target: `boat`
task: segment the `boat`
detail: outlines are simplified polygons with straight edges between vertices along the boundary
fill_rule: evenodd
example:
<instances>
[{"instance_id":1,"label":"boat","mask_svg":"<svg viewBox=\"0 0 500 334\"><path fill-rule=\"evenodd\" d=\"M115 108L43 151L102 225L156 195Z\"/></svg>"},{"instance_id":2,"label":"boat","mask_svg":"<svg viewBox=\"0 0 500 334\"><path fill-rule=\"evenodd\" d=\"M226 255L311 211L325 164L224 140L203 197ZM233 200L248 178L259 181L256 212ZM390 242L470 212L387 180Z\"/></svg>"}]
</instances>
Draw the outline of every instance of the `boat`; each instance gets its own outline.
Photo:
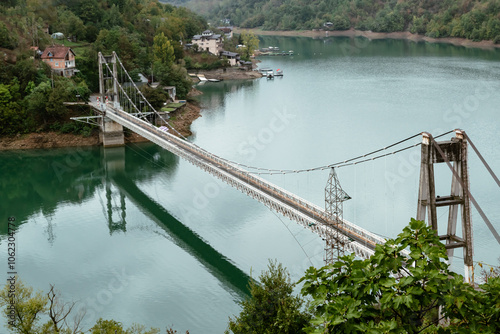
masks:
<instances>
[{"instance_id":1,"label":"boat","mask_svg":"<svg viewBox=\"0 0 500 334\"><path fill-rule=\"evenodd\" d=\"M266 73L266 77L269 79L274 79L274 72L271 70L270 70Z\"/></svg>"},{"instance_id":2,"label":"boat","mask_svg":"<svg viewBox=\"0 0 500 334\"><path fill-rule=\"evenodd\" d=\"M278 76L282 77L283 75L283 70L277 69L276 74L275 72L274 76Z\"/></svg>"}]
</instances>

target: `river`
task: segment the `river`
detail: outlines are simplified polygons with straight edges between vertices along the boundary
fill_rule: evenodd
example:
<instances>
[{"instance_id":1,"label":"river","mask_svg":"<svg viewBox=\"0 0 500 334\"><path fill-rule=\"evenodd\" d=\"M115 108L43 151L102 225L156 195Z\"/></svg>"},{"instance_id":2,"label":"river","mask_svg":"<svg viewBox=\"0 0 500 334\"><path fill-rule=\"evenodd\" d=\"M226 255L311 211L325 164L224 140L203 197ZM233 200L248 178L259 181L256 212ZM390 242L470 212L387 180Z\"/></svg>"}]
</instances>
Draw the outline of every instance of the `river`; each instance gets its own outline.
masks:
<instances>
[{"instance_id":1,"label":"river","mask_svg":"<svg viewBox=\"0 0 500 334\"><path fill-rule=\"evenodd\" d=\"M133 322L161 328L172 326L180 332L201 333L223 333L229 316L239 313L239 303L248 293L246 287L251 277L257 278L270 259L276 259L288 268L294 281L300 278L309 265L322 265L323 243L318 237L195 167L150 143L143 143L116 149L86 148L0 152L0 220L2 277L7 276L7 218L15 215L19 227L15 236L17 245L16 270L24 282L46 292L53 283L66 301L75 301L88 311L83 325L88 328L100 317L120 321L129 327ZM499 105L500 51L470 49L442 44L417 43L400 40L374 40L340 38L318 39L283 37L262 37L261 46L277 46L286 51L293 50L294 56L262 57L259 66L284 70L284 78L208 83L198 88L205 93L199 98L205 109L193 125L193 142L225 158L257 167L295 170L325 165L370 152L424 131L437 135L456 128L464 128L496 173L500 173ZM383 236L395 237L416 213L420 156L417 148L368 162L338 169L339 181L352 199L344 203L344 218ZM500 231L499 189L471 150L469 166L472 193L496 228ZM261 176L323 207L328 170L311 173ZM497 265L500 247L477 212L472 210L475 260ZM449 194L451 175L445 166L436 166L437 194ZM451 266L461 274L462 252L457 250ZM443 228L447 217L443 209L438 214ZM422 138L416 137L405 144L417 144Z\"/></svg>"}]
</instances>

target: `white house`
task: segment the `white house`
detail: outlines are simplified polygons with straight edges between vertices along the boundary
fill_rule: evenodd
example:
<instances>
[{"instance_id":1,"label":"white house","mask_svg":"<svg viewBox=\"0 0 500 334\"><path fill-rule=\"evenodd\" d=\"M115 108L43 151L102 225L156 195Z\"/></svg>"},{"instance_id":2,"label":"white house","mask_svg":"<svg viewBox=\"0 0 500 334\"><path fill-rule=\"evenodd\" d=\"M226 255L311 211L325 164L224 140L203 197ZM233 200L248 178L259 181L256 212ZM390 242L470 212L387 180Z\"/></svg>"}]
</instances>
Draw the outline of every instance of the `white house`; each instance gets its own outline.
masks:
<instances>
[{"instance_id":1,"label":"white house","mask_svg":"<svg viewBox=\"0 0 500 334\"><path fill-rule=\"evenodd\" d=\"M220 51L219 55L223 58L228 60L230 66L236 66L237 64L240 60L240 56L238 53L222 50L224 51Z\"/></svg>"},{"instance_id":2,"label":"white house","mask_svg":"<svg viewBox=\"0 0 500 334\"><path fill-rule=\"evenodd\" d=\"M205 30L201 35L197 35L193 36L192 43L194 45L198 45L199 49L209 52L217 56L222 49L223 36L219 34L215 34L210 30Z\"/></svg>"}]
</instances>

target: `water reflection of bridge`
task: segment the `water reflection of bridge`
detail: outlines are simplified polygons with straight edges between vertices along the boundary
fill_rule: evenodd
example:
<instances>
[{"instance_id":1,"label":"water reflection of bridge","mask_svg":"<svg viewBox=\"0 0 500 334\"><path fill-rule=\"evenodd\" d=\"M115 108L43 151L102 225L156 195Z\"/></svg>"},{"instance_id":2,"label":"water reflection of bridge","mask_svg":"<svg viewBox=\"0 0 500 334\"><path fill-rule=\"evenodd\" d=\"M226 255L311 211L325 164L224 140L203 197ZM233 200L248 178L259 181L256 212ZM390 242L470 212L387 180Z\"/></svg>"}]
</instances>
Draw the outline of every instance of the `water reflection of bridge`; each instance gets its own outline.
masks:
<instances>
[{"instance_id":1,"label":"water reflection of bridge","mask_svg":"<svg viewBox=\"0 0 500 334\"><path fill-rule=\"evenodd\" d=\"M215 249L198 235L175 218L160 204L145 193L124 173L125 163L124 148L110 148L106 154L105 167L106 172L103 178L105 184L106 198L106 203L102 203L104 206L105 214L111 234L117 231L126 231L126 215L125 198L129 200L146 216L156 223L161 229L165 231L175 244L190 254L206 267L209 272L228 287L241 296L248 294L248 284L251 278Z\"/></svg>"}]
</instances>

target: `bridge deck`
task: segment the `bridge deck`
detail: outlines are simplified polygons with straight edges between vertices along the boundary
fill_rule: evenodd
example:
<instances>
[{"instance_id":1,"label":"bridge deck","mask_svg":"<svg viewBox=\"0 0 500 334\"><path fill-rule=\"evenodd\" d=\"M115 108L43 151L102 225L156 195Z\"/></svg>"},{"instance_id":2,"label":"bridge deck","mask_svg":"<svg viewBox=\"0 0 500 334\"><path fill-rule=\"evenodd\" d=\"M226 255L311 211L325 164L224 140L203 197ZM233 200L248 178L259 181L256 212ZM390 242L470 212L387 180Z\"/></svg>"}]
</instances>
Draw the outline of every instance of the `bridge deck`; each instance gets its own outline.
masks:
<instances>
[{"instance_id":1,"label":"bridge deck","mask_svg":"<svg viewBox=\"0 0 500 334\"><path fill-rule=\"evenodd\" d=\"M215 176L248 195L256 199L275 211L297 222L316 233L324 239L336 236L336 231L340 231L342 240L346 250L350 251L363 258L369 257L377 244L385 243L384 239L346 220L341 224L328 220L323 209L263 179L251 174L247 171L224 160L215 155L169 133L165 132L146 122L108 104L106 108L105 115L114 121L126 127Z\"/></svg>"}]
</instances>

